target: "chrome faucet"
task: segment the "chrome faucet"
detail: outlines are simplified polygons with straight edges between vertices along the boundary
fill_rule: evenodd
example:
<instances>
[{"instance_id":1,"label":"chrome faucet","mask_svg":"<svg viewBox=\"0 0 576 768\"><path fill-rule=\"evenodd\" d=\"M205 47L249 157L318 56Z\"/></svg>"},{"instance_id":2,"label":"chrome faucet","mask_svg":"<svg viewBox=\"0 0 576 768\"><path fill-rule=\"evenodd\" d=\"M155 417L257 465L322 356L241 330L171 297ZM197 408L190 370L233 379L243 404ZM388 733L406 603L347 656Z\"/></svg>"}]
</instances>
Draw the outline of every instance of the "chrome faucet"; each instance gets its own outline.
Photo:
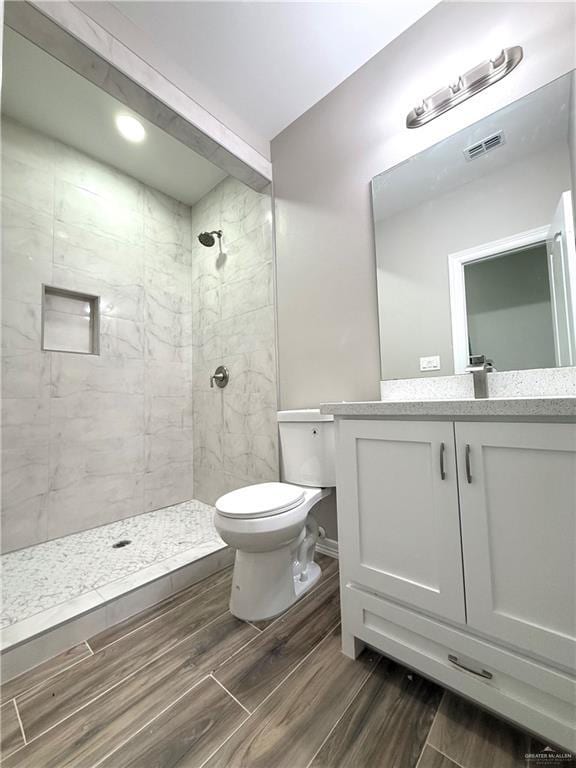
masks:
<instances>
[{"instance_id":1,"label":"chrome faucet","mask_svg":"<svg viewBox=\"0 0 576 768\"><path fill-rule=\"evenodd\" d=\"M474 392L475 399L483 399L488 398L488 382L487 373L495 370L492 360L487 359L484 354L478 355L470 355L467 371L471 372L473 376Z\"/></svg>"}]
</instances>

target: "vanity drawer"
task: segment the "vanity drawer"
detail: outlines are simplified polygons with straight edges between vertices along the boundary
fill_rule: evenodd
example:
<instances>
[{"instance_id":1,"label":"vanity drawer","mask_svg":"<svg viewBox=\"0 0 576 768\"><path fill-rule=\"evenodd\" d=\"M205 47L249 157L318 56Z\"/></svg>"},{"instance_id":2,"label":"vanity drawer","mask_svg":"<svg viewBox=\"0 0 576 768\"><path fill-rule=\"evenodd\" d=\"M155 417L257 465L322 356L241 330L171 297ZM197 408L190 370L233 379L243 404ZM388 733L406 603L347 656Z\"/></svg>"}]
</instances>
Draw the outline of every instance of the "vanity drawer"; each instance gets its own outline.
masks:
<instances>
[{"instance_id":1,"label":"vanity drawer","mask_svg":"<svg viewBox=\"0 0 576 768\"><path fill-rule=\"evenodd\" d=\"M346 586L342 593L342 607L345 630L373 647L498 713L539 734L544 735L564 747L572 750L576 749L576 736L573 725L576 718L576 680L572 677L506 650L352 586ZM477 672L468 671L448 658L455 657L457 662L473 668Z\"/></svg>"}]
</instances>

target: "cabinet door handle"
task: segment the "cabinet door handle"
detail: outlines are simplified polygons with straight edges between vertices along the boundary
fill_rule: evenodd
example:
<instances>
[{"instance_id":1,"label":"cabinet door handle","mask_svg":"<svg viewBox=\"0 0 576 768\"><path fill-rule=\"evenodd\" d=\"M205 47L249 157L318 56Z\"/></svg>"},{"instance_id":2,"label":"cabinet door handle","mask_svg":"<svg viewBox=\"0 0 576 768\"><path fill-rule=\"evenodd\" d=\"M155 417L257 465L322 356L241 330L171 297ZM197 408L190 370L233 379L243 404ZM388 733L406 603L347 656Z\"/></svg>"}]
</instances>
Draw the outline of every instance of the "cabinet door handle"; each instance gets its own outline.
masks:
<instances>
[{"instance_id":1,"label":"cabinet door handle","mask_svg":"<svg viewBox=\"0 0 576 768\"><path fill-rule=\"evenodd\" d=\"M471 448L469 444L466 444L465 451L465 457L466 475L467 481L470 485L472 483L471 462Z\"/></svg>"},{"instance_id":2,"label":"cabinet door handle","mask_svg":"<svg viewBox=\"0 0 576 768\"><path fill-rule=\"evenodd\" d=\"M441 441L440 446L440 451L439 455L440 465L440 476L442 480L446 480L445 463L444 465L445 449L445 443Z\"/></svg>"},{"instance_id":3,"label":"cabinet door handle","mask_svg":"<svg viewBox=\"0 0 576 768\"><path fill-rule=\"evenodd\" d=\"M448 660L456 666L466 671L483 678L488 679L493 679L493 674L486 670L482 669L474 669L465 665L459 661L458 657L452 654L448 654Z\"/></svg>"}]
</instances>

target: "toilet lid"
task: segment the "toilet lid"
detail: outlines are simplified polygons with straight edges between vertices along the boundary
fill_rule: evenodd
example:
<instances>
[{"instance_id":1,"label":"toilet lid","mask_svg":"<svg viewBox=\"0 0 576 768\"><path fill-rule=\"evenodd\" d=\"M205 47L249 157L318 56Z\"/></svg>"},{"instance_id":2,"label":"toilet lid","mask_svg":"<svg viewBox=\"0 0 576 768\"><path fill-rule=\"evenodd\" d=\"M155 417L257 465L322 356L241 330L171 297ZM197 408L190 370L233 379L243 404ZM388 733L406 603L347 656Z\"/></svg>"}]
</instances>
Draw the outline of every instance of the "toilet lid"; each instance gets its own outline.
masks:
<instances>
[{"instance_id":1,"label":"toilet lid","mask_svg":"<svg viewBox=\"0 0 576 768\"><path fill-rule=\"evenodd\" d=\"M225 517L248 518L255 518L275 515L292 509L302 502L304 495L303 489L294 485L276 482L270 482L244 487L226 494L219 498L215 504L217 511Z\"/></svg>"}]
</instances>

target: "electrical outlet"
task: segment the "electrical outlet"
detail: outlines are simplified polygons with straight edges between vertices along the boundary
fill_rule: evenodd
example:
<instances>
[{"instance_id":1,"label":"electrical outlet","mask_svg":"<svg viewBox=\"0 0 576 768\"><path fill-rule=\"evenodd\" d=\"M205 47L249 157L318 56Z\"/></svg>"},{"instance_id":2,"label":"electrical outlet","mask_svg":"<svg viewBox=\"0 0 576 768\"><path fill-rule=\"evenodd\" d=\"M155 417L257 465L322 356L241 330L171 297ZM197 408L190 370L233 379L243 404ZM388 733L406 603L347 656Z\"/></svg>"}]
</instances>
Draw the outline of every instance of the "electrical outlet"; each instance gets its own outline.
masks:
<instances>
[{"instance_id":1,"label":"electrical outlet","mask_svg":"<svg viewBox=\"0 0 576 768\"><path fill-rule=\"evenodd\" d=\"M441 366L440 365L440 356L437 355L435 356L420 357L420 371L424 371L439 370Z\"/></svg>"}]
</instances>

